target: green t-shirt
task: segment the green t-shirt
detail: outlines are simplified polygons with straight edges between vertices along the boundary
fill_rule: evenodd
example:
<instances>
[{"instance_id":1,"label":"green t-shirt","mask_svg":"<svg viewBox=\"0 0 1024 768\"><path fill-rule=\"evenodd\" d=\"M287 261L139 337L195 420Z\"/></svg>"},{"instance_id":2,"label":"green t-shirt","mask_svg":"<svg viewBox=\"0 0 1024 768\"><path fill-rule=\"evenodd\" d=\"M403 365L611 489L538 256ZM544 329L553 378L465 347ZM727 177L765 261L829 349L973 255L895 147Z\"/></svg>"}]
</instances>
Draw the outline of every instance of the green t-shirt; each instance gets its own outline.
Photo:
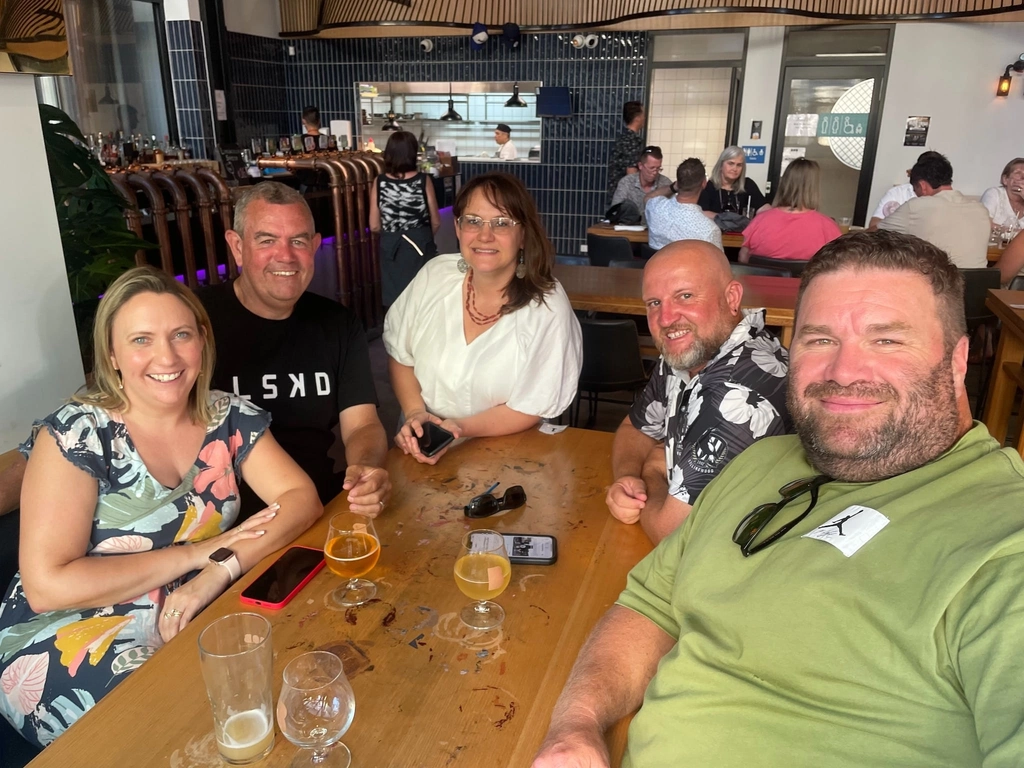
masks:
<instances>
[{"instance_id":1,"label":"green t-shirt","mask_svg":"<svg viewBox=\"0 0 1024 768\"><path fill-rule=\"evenodd\" d=\"M745 559L731 537L739 521L758 505L779 500L778 489L789 481L815 475L796 436L763 438L739 456L702 492L687 521L633 569L618 603L642 614L679 641L661 661L630 728L624 768L692 767L737 768L912 768L1024 767L1024 464L1013 450L1001 450L978 422L949 452L917 470L877 483L831 482L821 487L818 505L802 523L769 547ZM890 521L849 557L828 542L803 537L855 504L878 511ZM761 537L803 512L810 503L809 494L786 506Z\"/></svg>"}]
</instances>

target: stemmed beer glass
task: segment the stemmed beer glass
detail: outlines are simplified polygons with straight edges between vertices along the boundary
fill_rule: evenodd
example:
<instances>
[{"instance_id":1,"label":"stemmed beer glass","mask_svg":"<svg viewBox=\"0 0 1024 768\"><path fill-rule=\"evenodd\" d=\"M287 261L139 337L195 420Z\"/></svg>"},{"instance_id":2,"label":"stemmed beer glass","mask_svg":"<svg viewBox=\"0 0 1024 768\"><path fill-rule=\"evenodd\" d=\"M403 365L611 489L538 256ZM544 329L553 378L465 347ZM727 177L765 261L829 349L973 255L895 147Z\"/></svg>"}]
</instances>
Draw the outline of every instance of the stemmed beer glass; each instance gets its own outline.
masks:
<instances>
[{"instance_id":1,"label":"stemmed beer glass","mask_svg":"<svg viewBox=\"0 0 1024 768\"><path fill-rule=\"evenodd\" d=\"M471 628L484 631L497 628L502 624L505 614L501 606L491 601L506 589L510 581L511 567L502 535L494 530L482 529L469 532L463 537L459 556L454 567L454 575L457 586L465 595L478 602L465 606L460 613L460 620Z\"/></svg>"},{"instance_id":2,"label":"stemmed beer glass","mask_svg":"<svg viewBox=\"0 0 1024 768\"><path fill-rule=\"evenodd\" d=\"M335 654L325 651L313 651L299 655L287 665L283 674L283 684L277 707L278 725L286 738L301 749L291 763L291 768L303 768L310 766L321 768L348 768L351 764L351 752L340 740L352 723L355 710L354 693L345 675L341 660Z\"/></svg>"},{"instance_id":3,"label":"stemmed beer glass","mask_svg":"<svg viewBox=\"0 0 1024 768\"><path fill-rule=\"evenodd\" d=\"M371 519L352 512L340 512L331 518L327 539L324 547L326 563L332 572L347 579L346 583L332 592L331 597L339 605L348 607L363 604L376 596L376 585L370 580L359 578L375 567L380 555L380 542Z\"/></svg>"}]
</instances>

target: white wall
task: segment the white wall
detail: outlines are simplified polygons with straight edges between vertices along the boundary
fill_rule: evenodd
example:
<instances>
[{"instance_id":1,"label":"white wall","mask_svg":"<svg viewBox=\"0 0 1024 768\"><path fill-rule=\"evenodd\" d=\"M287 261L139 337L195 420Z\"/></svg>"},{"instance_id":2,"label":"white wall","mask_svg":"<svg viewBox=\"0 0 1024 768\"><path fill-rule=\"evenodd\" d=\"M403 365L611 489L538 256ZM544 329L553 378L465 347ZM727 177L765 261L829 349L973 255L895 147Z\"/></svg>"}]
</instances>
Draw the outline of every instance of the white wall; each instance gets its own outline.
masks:
<instances>
[{"instance_id":1,"label":"white wall","mask_svg":"<svg viewBox=\"0 0 1024 768\"><path fill-rule=\"evenodd\" d=\"M277 38L281 32L279 0L223 0L225 26L228 31L267 37Z\"/></svg>"},{"instance_id":2,"label":"white wall","mask_svg":"<svg viewBox=\"0 0 1024 768\"><path fill-rule=\"evenodd\" d=\"M752 27L749 32L740 115L738 141L739 146L766 146L766 162L762 164L747 164L747 175L764 191L769 167L779 79L780 78L785 27ZM762 120L762 132L760 141L750 139L751 122L755 120Z\"/></svg>"},{"instance_id":3,"label":"white wall","mask_svg":"<svg viewBox=\"0 0 1024 768\"><path fill-rule=\"evenodd\" d=\"M1024 77L1015 77L1009 98L995 97L996 84L1006 65L1024 51L1024 23L905 23L897 24L876 159L869 213L890 185L906 181L905 170L911 167L923 148L902 146L908 116L919 115L932 117L926 147L947 154L954 168L954 186L965 194L980 195L986 188L998 184L1000 172L1007 161L1024 153Z\"/></svg>"},{"instance_id":4,"label":"white wall","mask_svg":"<svg viewBox=\"0 0 1024 768\"><path fill-rule=\"evenodd\" d=\"M31 422L52 412L84 382L83 373L42 138L33 78L26 75L1 75L0 82L0 146L17 147L18 151L6 153L4 175L7 182L0 189L0 232L3 238L2 261L3 278L0 282L0 452L13 448L27 437Z\"/></svg>"}]
</instances>

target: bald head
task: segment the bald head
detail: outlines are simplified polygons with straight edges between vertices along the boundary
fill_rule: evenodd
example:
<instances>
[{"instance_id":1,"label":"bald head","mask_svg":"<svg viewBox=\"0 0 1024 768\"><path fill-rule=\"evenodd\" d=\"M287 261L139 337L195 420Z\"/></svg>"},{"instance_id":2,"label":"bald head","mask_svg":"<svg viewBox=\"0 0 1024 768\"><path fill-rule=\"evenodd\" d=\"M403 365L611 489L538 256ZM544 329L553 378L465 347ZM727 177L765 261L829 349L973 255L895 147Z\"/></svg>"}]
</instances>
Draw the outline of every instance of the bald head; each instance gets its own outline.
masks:
<instances>
[{"instance_id":1,"label":"bald head","mask_svg":"<svg viewBox=\"0 0 1024 768\"><path fill-rule=\"evenodd\" d=\"M729 264L722 250L705 241L686 240L673 243L660 250L646 265L643 280L643 299L647 309L648 323L657 347L667 362L674 368L695 374L713 358L741 320L742 286L733 279Z\"/></svg>"}]
</instances>

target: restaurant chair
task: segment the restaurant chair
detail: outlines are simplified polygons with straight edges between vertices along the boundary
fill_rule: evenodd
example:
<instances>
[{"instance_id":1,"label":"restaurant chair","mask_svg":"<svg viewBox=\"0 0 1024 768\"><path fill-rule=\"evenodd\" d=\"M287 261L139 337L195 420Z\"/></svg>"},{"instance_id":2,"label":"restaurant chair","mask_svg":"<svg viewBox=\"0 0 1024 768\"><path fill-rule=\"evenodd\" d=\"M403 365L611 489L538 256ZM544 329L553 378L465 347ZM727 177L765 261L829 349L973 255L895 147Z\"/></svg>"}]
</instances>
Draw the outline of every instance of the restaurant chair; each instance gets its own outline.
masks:
<instances>
[{"instance_id":1,"label":"restaurant chair","mask_svg":"<svg viewBox=\"0 0 1024 768\"><path fill-rule=\"evenodd\" d=\"M640 258L645 262L649 260L653 255L657 253L657 249L654 248L647 243L640 244Z\"/></svg>"},{"instance_id":2,"label":"restaurant chair","mask_svg":"<svg viewBox=\"0 0 1024 768\"><path fill-rule=\"evenodd\" d=\"M979 329L985 326L996 326L996 316L984 305L989 289L1000 289L1000 273L998 267L982 268L960 269L964 282L964 304L968 335L972 343ZM983 411L991 370L986 353L986 334L981 335L980 365L975 413L980 415ZM993 347L996 341L993 337L992 341Z\"/></svg>"},{"instance_id":3,"label":"restaurant chair","mask_svg":"<svg viewBox=\"0 0 1024 768\"><path fill-rule=\"evenodd\" d=\"M591 266L591 261L589 256L579 255L556 255L555 260L556 264L575 266Z\"/></svg>"},{"instance_id":4,"label":"restaurant chair","mask_svg":"<svg viewBox=\"0 0 1024 768\"><path fill-rule=\"evenodd\" d=\"M627 260L613 260L608 263L608 267L612 268L643 269L645 265L645 262L638 259L631 259Z\"/></svg>"},{"instance_id":5,"label":"restaurant chair","mask_svg":"<svg viewBox=\"0 0 1024 768\"><path fill-rule=\"evenodd\" d=\"M1024 390L1024 368L1020 363L1012 362L1003 363L1003 371L1013 382L1018 390ZM1024 457L1024 406L1018 414L1018 422L1015 444L1016 449L1023 459Z\"/></svg>"},{"instance_id":6,"label":"restaurant chair","mask_svg":"<svg viewBox=\"0 0 1024 768\"><path fill-rule=\"evenodd\" d=\"M588 416L586 428L592 428L596 420L598 401L632 405L632 398L628 401L600 397L600 394L627 391L635 395L645 387L649 376L641 357L639 341L635 324L629 319L605 320L585 319L580 321L582 332L583 360L576 399L571 419L572 426L578 426L580 405L585 393L588 401Z\"/></svg>"},{"instance_id":7,"label":"restaurant chair","mask_svg":"<svg viewBox=\"0 0 1024 768\"><path fill-rule=\"evenodd\" d=\"M615 260L625 261L633 258L632 244L624 237L609 237L587 233L588 256L593 266L608 266L610 261Z\"/></svg>"},{"instance_id":8,"label":"restaurant chair","mask_svg":"<svg viewBox=\"0 0 1024 768\"><path fill-rule=\"evenodd\" d=\"M772 268L760 267L737 263L729 263L733 276L742 275L778 277L792 277L791 273L787 271L782 271Z\"/></svg>"},{"instance_id":9,"label":"restaurant chair","mask_svg":"<svg viewBox=\"0 0 1024 768\"><path fill-rule=\"evenodd\" d=\"M748 258L748 264L751 266L773 269L777 271L787 273L781 276L801 277L803 271L809 262L808 260L800 260L778 259L752 255Z\"/></svg>"}]
</instances>

